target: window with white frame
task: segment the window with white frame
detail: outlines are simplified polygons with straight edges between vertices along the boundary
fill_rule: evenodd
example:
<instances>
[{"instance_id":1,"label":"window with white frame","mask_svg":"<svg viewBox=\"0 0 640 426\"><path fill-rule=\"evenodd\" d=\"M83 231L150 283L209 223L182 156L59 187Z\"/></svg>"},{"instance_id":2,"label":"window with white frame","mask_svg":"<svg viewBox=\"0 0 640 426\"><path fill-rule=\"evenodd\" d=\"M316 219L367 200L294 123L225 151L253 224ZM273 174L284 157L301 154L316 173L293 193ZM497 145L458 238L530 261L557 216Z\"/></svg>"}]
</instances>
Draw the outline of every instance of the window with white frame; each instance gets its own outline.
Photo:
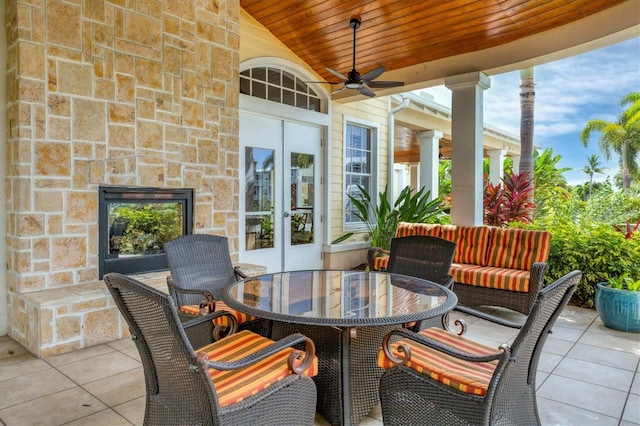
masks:
<instances>
[{"instance_id":1,"label":"window with white frame","mask_svg":"<svg viewBox=\"0 0 640 426\"><path fill-rule=\"evenodd\" d=\"M363 187L373 200L377 199L375 184L375 176L377 160L376 156L377 134L377 125L354 120L347 120L345 127L344 162L344 204L345 208L344 221L344 228L351 230L363 229L365 225L356 215L357 210L349 196L359 199L364 200L358 186Z\"/></svg>"},{"instance_id":2,"label":"window with white frame","mask_svg":"<svg viewBox=\"0 0 640 426\"><path fill-rule=\"evenodd\" d=\"M322 103L320 97L316 91L304 82L304 80L287 71L274 67L255 67L240 72L240 93L304 109L321 112L322 110Z\"/></svg>"}]
</instances>

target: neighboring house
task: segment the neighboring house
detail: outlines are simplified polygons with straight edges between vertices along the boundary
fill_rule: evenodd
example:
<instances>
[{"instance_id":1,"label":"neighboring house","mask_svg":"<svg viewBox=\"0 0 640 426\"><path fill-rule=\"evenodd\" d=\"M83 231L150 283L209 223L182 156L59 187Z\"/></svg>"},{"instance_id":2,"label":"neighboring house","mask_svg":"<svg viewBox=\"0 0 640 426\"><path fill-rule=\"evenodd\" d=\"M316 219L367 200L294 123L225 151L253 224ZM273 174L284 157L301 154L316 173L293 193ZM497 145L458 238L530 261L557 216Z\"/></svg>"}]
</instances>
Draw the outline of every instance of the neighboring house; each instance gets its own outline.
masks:
<instances>
[{"instance_id":1,"label":"neighboring house","mask_svg":"<svg viewBox=\"0 0 640 426\"><path fill-rule=\"evenodd\" d=\"M0 268L0 334L7 334L40 358L120 338L129 331L99 278L110 256L108 215L104 214L101 194L108 194L122 204L146 197L159 204L174 196L182 206L193 195L193 232L228 235L234 261L253 262L273 270L306 267L351 267L362 261L366 243L331 246L330 241L347 230L359 228L352 218L344 216L347 187L365 182L374 193L393 178L393 150L389 149L389 129L409 129L423 139L420 174L433 169L422 160L437 161L440 144L459 132L461 140L483 126L474 119L482 96L466 93L470 83L474 90L487 83L481 72L444 79L453 92L452 131L440 116L429 112L428 100L414 99L392 119L391 114L404 102L401 98L383 96L351 103L332 102L324 85L303 83L320 77L242 9L237 1L83 2L11 0L0 4L0 16L5 17L6 39L0 40L0 57L6 64L0 77L4 91L0 93L0 104L5 106L0 122L5 130L0 159L0 172L6 184L0 193L7 207L1 215L0 255L6 259ZM482 144L474 147L474 156L453 158L463 171L476 168L485 148L517 154L517 143L503 135L485 134ZM239 75L266 68L275 72L266 74L265 97L247 96ZM478 201L475 192L461 198L459 211L473 211L464 200ZM472 105L468 115L455 113L458 104ZM127 193L121 187L147 190ZM414 165L416 159L398 159ZM257 239L264 250L255 250ZM428 120L442 120L438 126Z\"/></svg>"}]
</instances>

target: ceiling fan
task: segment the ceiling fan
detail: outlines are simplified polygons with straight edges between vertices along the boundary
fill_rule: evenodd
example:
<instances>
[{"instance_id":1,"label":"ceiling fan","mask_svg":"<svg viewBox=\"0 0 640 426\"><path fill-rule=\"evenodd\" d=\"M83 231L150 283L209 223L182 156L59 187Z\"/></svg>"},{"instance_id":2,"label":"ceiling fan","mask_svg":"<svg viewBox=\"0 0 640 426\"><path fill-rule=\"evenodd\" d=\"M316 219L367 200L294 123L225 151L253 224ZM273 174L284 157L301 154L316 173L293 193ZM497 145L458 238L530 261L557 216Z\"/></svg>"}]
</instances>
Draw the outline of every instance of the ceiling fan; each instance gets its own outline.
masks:
<instances>
[{"instance_id":1,"label":"ceiling fan","mask_svg":"<svg viewBox=\"0 0 640 426\"><path fill-rule=\"evenodd\" d=\"M355 89L361 94L370 97L374 97L375 93L369 88L386 88L404 86L404 82L394 81L375 81L381 74L385 72L385 67L381 66L362 75L355 69L356 55L356 31L360 28L361 22L359 18L351 18L349 24L353 31L353 62L352 69L346 76L326 66L328 72L343 80L339 82L327 82L330 84L344 84L341 88L331 93L334 94L346 89Z\"/></svg>"}]
</instances>

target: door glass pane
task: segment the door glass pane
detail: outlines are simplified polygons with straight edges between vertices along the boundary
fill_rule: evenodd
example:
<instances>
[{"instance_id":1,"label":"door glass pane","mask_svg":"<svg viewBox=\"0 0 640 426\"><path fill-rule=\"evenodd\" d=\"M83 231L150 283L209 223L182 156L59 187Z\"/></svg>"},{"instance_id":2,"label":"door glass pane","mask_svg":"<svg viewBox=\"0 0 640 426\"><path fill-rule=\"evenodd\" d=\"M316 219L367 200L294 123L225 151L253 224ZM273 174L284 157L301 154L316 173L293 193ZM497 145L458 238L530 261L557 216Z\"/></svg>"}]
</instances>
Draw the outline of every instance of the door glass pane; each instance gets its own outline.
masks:
<instances>
[{"instance_id":1,"label":"door glass pane","mask_svg":"<svg viewBox=\"0 0 640 426\"><path fill-rule=\"evenodd\" d=\"M291 152L291 245L296 245L314 243L313 223L314 193L314 155L297 153Z\"/></svg>"},{"instance_id":2,"label":"door glass pane","mask_svg":"<svg viewBox=\"0 0 640 426\"><path fill-rule=\"evenodd\" d=\"M274 214L273 210L274 202L274 173L275 165L274 150L261 148L245 147L245 177L246 181L245 204L245 234L246 250L252 250L274 247Z\"/></svg>"}]
</instances>

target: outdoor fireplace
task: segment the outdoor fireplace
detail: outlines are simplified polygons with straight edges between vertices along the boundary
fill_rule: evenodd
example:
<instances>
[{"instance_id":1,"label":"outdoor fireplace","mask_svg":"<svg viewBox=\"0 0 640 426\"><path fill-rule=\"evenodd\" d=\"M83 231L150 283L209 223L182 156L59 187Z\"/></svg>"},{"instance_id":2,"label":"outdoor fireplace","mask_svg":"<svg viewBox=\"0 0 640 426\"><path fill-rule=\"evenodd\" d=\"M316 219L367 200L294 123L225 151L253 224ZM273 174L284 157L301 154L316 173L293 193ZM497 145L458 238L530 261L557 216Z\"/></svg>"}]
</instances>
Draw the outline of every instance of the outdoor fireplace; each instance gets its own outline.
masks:
<instances>
[{"instance_id":1,"label":"outdoor fireplace","mask_svg":"<svg viewBox=\"0 0 640 426\"><path fill-rule=\"evenodd\" d=\"M118 272L126 274L132 274L162 270L168 268L163 248L163 244L180 236L193 233L193 189L127 187L105 186L99 188L99 278L110 272Z\"/></svg>"}]
</instances>

